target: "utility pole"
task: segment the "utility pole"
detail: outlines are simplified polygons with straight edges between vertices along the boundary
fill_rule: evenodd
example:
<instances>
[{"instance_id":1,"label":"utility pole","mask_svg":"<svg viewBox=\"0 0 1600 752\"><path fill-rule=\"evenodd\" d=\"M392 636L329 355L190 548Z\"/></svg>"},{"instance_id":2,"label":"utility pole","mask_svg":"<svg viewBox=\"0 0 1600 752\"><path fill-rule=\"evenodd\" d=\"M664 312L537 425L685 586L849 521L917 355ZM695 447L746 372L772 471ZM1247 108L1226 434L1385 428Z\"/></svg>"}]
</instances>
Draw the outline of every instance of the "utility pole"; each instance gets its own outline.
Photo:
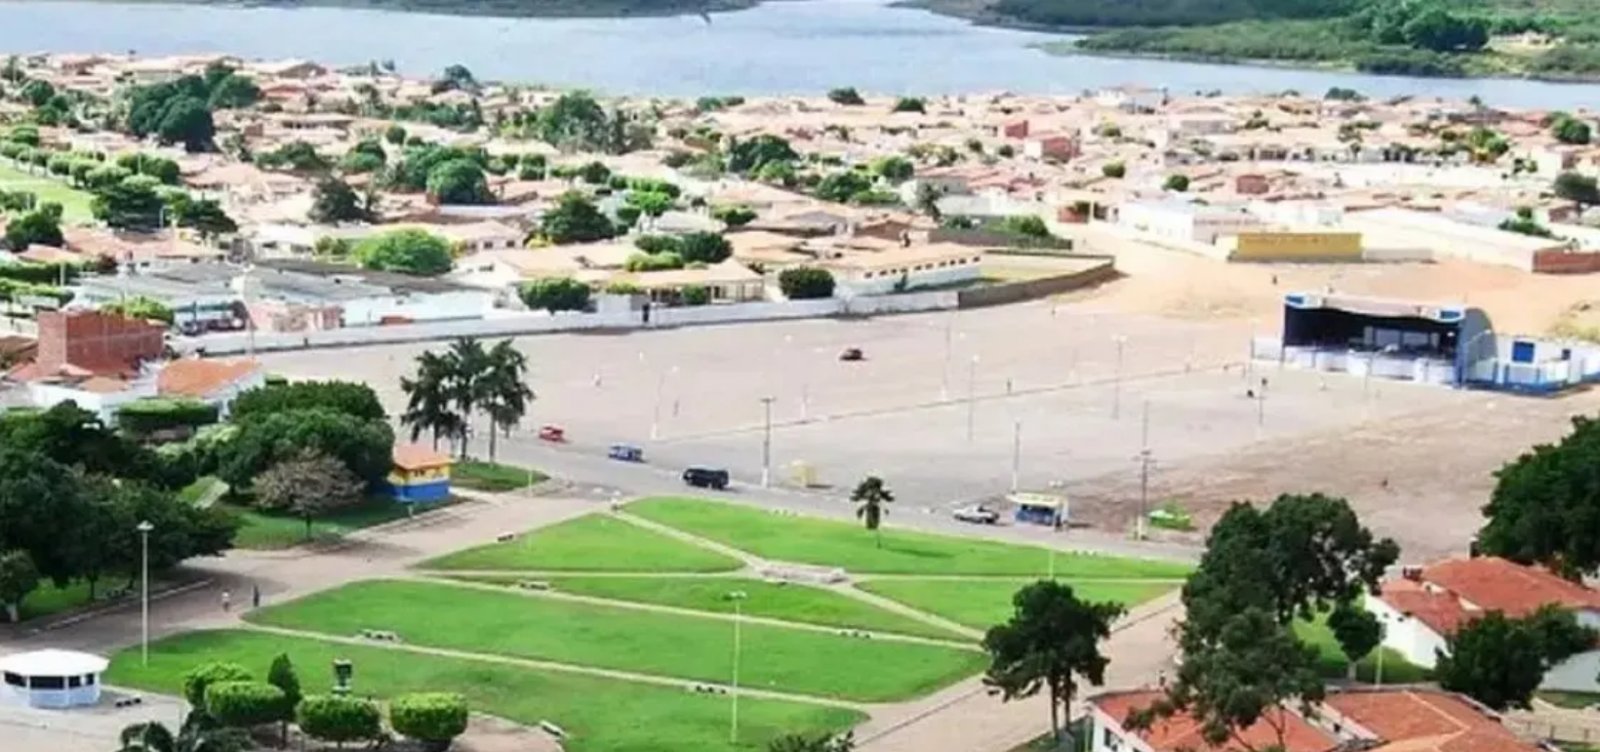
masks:
<instances>
[{"instance_id":1,"label":"utility pole","mask_svg":"<svg viewBox=\"0 0 1600 752\"><path fill-rule=\"evenodd\" d=\"M940 397L940 401L944 402L950 400L950 369L952 356L954 311L945 317L944 345L944 362L942 370L942 377Z\"/></svg>"},{"instance_id":2,"label":"utility pole","mask_svg":"<svg viewBox=\"0 0 1600 752\"><path fill-rule=\"evenodd\" d=\"M1010 490L1014 493L1019 490L1020 482L1021 438L1022 424L1021 420L1015 420L1014 425L1013 446Z\"/></svg>"},{"instance_id":3,"label":"utility pole","mask_svg":"<svg viewBox=\"0 0 1600 752\"><path fill-rule=\"evenodd\" d=\"M771 420L774 397L767 396L760 398L764 408L763 444L762 455L762 474L761 483L763 487L770 487L771 477L771 433L772 425Z\"/></svg>"}]
</instances>

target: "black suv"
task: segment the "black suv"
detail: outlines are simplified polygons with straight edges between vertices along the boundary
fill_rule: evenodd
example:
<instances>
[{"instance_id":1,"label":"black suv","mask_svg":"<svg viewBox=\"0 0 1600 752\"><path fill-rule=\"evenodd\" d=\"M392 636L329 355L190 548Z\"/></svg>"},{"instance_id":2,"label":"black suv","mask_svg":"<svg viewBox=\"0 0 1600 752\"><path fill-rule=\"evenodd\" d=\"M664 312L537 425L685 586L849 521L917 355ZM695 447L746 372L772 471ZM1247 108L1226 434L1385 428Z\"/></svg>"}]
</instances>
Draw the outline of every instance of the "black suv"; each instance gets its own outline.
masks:
<instances>
[{"instance_id":1,"label":"black suv","mask_svg":"<svg viewBox=\"0 0 1600 752\"><path fill-rule=\"evenodd\" d=\"M726 470L701 467L696 466L685 469L682 475L683 481L690 486L724 490L729 484L729 474Z\"/></svg>"}]
</instances>

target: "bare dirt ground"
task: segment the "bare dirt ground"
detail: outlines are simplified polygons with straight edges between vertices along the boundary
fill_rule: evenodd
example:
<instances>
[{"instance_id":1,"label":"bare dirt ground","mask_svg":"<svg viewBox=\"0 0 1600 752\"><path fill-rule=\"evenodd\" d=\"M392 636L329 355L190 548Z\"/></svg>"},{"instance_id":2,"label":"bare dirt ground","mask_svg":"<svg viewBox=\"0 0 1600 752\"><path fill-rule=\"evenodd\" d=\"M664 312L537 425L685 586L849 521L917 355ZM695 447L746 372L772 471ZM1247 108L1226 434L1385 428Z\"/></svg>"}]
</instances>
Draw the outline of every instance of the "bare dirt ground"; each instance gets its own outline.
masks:
<instances>
[{"instance_id":1,"label":"bare dirt ground","mask_svg":"<svg viewBox=\"0 0 1600 752\"><path fill-rule=\"evenodd\" d=\"M778 484L794 463L810 464L833 496L866 474L883 475L897 491L899 509L934 514L1007 492L1014 474L1021 489L1052 489L1072 497L1074 519L1105 531L1126 531L1139 506L1139 451L1148 445L1156 459L1149 501L1178 500L1205 526L1235 499L1264 500L1289 491L1347 495L1376 529L1401 541L1409 561L1466 550L1497 468L1533 444L1561 436L1571 414L1594 412L1600 397L1527 398L1279 369L1266 363L1243 369L1251 336L1276 336L1284 292L1312 287L1421 300L1455 299L1486 307L1502 331L1542 331L1593 290L1592 279L1544 277L1472 265L1232 265L1112 239L1088 244L1092 250L1115 253L1126 279L1057 300L978 310L857 320L794 321L616 334L554 335L519 339L532 364L531 386L540 395L518 435L547 422L562 425L571 441L558 451L600 459L613 441L639 444L652 465L672 473L689 464L720 464L745 484L761 478L765 397L771 397L771 468ZM268 369L293 377L354 378L371 382L398 413L398 380L425 345L269 354ZM865 363L839 363L838 352L851 345L865 350ZM1266 402L1245 395L1264 376L1271 381Z\"/></svg>"}]
</instances>

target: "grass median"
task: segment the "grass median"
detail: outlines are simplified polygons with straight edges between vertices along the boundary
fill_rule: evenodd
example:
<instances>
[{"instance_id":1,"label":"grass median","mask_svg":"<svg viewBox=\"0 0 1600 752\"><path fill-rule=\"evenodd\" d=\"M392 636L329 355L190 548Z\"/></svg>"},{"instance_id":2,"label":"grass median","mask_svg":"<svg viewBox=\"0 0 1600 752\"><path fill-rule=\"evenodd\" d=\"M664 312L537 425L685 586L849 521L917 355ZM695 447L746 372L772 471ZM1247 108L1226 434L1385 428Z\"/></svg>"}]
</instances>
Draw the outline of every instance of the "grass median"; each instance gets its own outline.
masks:
<instances>
[{"instance_id":1,"label":"grass median","mask_svg":"<svg viewBox=\"0 0 1600 752\"><path fill-rule=\"evenodd\" d=\"M440 570L581 571L628 572L718 572L738 570L742 565L741 561L604 514L592 514L540 529L506 542L498 542L464 550L425 562L421 567Z\"/></svg>"},{"instance_id":2,"label":"grass median","mask_svg":"<svg viewBox=\"0 0 1600 752\"><path fill-rule=\"evenodd\" d=\"M727 682L732 672L733 620L653 612L434 583L397 581L370 581L345 586L248 615L256 623L342 636L354 635L365 629L392 630L408 643L713 682ZM931 691L983 669L985 657L974 650L860 638L766 625L745 624L742 629L741 683L749 687L868 702L904 700Z\"/></svg>"},{"instance_id":3,"label":"grass median","mask_svg":"<svg viewBox=\"0 0 1600 752\"><path fill-rule=\"evenodd\" d=\"M568 752L654 752L658 750L695 750L699 752L752 752L765 749L769 740L787 733L841 731L865 719L861 713L825 706L751 698L741 698L739 743L729 743L729 698L629 682L469 660L241 631L207 631L186 634L152 643L149 666L140 666L139 648L130 648L115 655L105 683L154 692L180 694L183 674L199 663L215 660L239 662L262 678L275 654L288 653L309 693L332 684L330 665L337 658L354 662L356 694L384 698L397 694L424 691L451 691L465 694L472 708L530 726L549 720L569 734L562 745Z\"/></svg>"},{"instance_id":4,"label":"grass median","mask_svg":"<svg viewBox=\"0 0 1600 752\"><path fill-rule=\"evenodd\" d=\"M527 488L545 480L548 476L528 468L485 461L465 460L454 463L451 469L452 484L463 488L494 493L500 493Z\"/></svg>"},{"instance_id":5,"label":"grass median","mask_svg":"<svg viewBox=\"0 0 1600 752\"><path fill-rule=\"evenodd\" d=\"M886 579L865 581L856 584L860 589L979 630L984 630L1006 621L1013 613L1012 598L1019 589L1033 581L1025 579L987 580L929 579ZM1075 583L1069 580L1064 583L1069 584L1079 598L1095 602L1114 602L1130 607L1151 599L1178 587L1181 583L1127 582L1097 582Z\"/></svg>"},{"instance_id":6,"label":"grass median","mask_svg":"<svg viewBox=\"0 0 1600 752\"><path fill-rule=\"evenodd\" d=\"M816 587L790 583L776 583L741 577L666 577L562 576L547 579L554 591L621 601L654 604L721 614L733 614L733 603L727 596L734 591L745 593L741 611L747 615L816 625L903 634L961 641L964 636L912 617L892 612L851 596ZM512 586L525 578L513 576L475 576L462 579Z\"/></svg>"},{"instance_id":7,"label":"grass median","mask_svg":"<svg viewBox=\"0 0 1600 752\"><path fill-rule=\"evenodd\" d=\"M859 525L816 518L775 514L764 510L692 498L660 497L627 504L627 512L769 559L841 567L853 573L1044 576L1050 569L1049 549L971 538L945 536L890 528L883 529L881 548L875 535ZM1193 568L1180 563L1058 552L1054 555L1054 571L1058 576L1093 578L1183 578Z\"/></svg>"}]
</instances>

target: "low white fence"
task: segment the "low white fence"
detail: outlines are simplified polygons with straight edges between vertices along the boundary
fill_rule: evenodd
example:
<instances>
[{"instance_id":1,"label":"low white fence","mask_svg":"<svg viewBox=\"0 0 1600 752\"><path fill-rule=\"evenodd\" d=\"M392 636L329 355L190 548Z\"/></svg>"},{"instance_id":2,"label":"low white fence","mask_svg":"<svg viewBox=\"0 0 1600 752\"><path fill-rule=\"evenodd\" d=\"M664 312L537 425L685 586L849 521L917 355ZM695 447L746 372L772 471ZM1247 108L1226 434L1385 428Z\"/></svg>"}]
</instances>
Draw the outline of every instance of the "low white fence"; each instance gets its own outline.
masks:
<instances>
[{"instance_id":1,"label":"low white fence","mask_svg":"<svg viewBox=\"0 0 1600 752\"><path fill-rule=\"evenodd\" d=\"M954 290L865 298L746 303L691 307L653 308L647 325L642 311L615 313L520 313L490 318L293 332L233 333L175 340L175 347L184 352L200 350L213 355L312 348L327 348L443 340L461 337L499 337L603 329L638 329L826 317L844 315L874 315L952 309L958 304Z\"/></svg>"}]
</instances>

